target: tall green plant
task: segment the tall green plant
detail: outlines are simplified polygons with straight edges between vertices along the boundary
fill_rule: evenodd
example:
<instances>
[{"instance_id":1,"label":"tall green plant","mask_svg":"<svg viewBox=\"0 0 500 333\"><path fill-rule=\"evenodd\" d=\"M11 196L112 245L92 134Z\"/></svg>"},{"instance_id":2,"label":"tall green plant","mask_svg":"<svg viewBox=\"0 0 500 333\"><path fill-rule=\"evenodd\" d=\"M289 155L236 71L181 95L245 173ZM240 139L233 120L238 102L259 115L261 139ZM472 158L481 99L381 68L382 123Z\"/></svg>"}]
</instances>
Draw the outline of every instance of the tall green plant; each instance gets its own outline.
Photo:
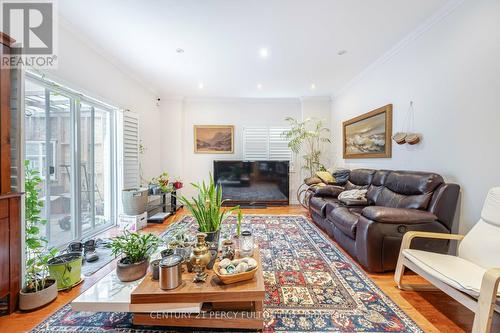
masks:
<instances>
[{"instance_id":1,"label":"tall green plant","mask_svg":"<svg viewBox=\"0 0 500 333\"><path fill-rule=\"evenodd\" d=\"M200 232L211 232L219 230L222 223L232 212L241 209L237 206L231 208L221 209L224 202L222 199L222 186L218 184L216 185L211 174L209 184L204 181L201 183L190 183L194 188L198 190L198 195L190 200L183 196L179 197L180 202L185 205L198 222Z\"/></svg>"},{"instance_id":2,"label":"tall green plant","mask_svg":"<svg viewBox=\"0 0 500 333\"><path fill-rule=\"evenodd\" d=\"M31 168L29 161L24 161L25 171L25 244L26 262L25 285L24 289L28 292L36 292L42 290L46 287L46 279L48 272L47 262L57 254L57 250L55 248L48 250L48 241L41 233L41 227L47 225L47 220L40 218L43 207L43 203L38 197L39 186L42 181L38 171Z\"/></svg>"},{"instance_id":3,"label":"tall green plant","mask_svg":"<svg viewBox=\"0 0 500 333\"><path fill-rule=\"evenodd\" d=\"M302 168L308 172L310 177L314 176L316 172L325 169L321 162L321 143L330 143L329 134L330 130L325 127L322 120L315 120L308 118L303 121L299 121L291 117L284 118L290 125L290 130L284 131L281 135L289 141L288 146L294 153L298 154L302 152L304 161L305 163Z\"/></svg>"}]
</instances>

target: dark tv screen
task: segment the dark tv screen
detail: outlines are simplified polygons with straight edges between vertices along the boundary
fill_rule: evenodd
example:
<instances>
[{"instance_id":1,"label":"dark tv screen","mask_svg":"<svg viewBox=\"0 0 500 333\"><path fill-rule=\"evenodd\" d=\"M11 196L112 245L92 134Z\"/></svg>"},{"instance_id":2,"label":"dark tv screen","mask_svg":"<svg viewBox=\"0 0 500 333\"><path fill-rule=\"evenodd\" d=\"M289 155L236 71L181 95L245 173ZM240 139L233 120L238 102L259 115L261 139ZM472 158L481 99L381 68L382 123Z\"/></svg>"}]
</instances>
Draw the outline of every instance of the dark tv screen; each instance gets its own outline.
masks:
<instances>
[{"instance_id":1,"label":"dark tv screen","mask_svg":"<svg viewBox=\"0 0 500 333\"><path fill-rule=\"evenodd\" d=\"M244 204L255 205L259 204L278 205L286 205L289 201L289 161L214 161L214 181L222 186L222 191L223 199L229 201L229 204Z\"/></svg>"}]
</instances>

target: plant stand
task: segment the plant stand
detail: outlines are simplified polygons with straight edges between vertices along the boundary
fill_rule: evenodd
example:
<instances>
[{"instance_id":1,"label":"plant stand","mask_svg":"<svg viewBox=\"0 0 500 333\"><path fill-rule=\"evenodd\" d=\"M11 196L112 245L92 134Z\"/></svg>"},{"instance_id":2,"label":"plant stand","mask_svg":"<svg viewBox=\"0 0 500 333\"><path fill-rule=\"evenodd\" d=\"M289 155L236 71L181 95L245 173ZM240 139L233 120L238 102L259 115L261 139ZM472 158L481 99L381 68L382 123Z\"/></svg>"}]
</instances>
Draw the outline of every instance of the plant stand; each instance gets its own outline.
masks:
<instances>
[{"instance_id":1,"label":"plant stand","mask_svg":"<svg viewBox=\"0 0 500 333\"><path fill-rule=\"evenodd\" d=\"M301 206L305 208L305 209L309 209L309 201L311 197L314 193L314 189L313 191L314 186L311 186L304 183L303 183L298 187L297 192L297 199Z\"/></svg>"}]
</instances>

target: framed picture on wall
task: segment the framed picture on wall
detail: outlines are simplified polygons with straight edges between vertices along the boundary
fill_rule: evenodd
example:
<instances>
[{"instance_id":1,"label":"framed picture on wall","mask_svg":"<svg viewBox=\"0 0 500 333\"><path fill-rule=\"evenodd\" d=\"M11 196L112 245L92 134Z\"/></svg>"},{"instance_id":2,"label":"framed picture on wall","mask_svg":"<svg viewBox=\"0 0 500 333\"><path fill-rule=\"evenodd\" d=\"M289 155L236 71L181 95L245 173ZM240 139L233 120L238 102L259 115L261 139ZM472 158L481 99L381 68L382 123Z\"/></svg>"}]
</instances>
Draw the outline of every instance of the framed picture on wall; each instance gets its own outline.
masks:
<instances>
[{"instance_id":1,"label":"framed picture on wall","mask_svg":"<svg viewBox=\"0 0 500 333\"><path fill-rule=\"evenodd\" d=\"M194 125L194 153L219 154L230 154L234 153L234 126L230 125Z\"/></svg>"},{"instance_id":2,"label":"framed picture on wall","mask_svg":"<svg viewBox=\"0 0 500 333\"><path fill-rule=\"evenodd\" d=\"M392 155L392 146L391 142L392 132L392 104L390 104L372 111L349 120L343 123L343 159L366 158L390 158Z\"/></svg>"}]
</instances>

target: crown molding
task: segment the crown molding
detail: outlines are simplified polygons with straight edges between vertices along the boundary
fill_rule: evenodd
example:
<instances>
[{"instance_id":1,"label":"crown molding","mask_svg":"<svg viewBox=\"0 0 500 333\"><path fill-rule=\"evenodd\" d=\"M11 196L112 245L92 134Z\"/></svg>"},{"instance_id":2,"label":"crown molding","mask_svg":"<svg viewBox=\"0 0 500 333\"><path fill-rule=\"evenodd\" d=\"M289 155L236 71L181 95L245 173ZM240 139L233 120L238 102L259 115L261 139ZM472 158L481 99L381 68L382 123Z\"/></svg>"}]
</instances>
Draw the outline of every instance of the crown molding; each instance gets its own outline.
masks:
<instances>
[{"instance_id":1,"label":"crown molding","mask_svg":"<svg viewBox=\"0 0 500 333\"><path fill-rule=\"evenodd\" d=\"M326 95L324 96L304 96L300 97L301 102L314 101L318 101L331 102L332 98L330 95Z\"/></svg>"},{"instance_id":2,"label":"crown molding","mask_svg":"<svg viewBox=\"0 0 500 333\"><path fill-rule=\"evenodd\" d=\"M430 30L437 24L454 12L459 7L463 4L465 0L449 0L445 5L438 10L415 29L407 35L394 46L373 62L364 69L352 79L345 84L345 85L332 95L332 99L342 94L375 69L386 63Z\"/></svg>"},{"instance_id":3,"label":"crown molding","mask_svg":"<svg viewBox=\"0 0 500 333\"><path fill-rule=\"evenodd\" d=\"M238 102L257 103L270 103L289 102L300 103L300 98L268 98L236 97L185 97L183 102L211 102L234 103Z\"/></svg>"},{"instance_id":4,"label":"crown molding","mask_svg":"<svg viewBox=\"0 0 500 333\"><path fill-rule=\"evenodd\" d=\"M59 27L64 29L72 35L84 45L93 51L116 69L139 85L157 97L158 91L151 86L140 78L134 73L120 63L116 58L112 56L94 43L87 37L75 28L72 23L67 20L58 12Z\"/></svg>"}]
</instances>

